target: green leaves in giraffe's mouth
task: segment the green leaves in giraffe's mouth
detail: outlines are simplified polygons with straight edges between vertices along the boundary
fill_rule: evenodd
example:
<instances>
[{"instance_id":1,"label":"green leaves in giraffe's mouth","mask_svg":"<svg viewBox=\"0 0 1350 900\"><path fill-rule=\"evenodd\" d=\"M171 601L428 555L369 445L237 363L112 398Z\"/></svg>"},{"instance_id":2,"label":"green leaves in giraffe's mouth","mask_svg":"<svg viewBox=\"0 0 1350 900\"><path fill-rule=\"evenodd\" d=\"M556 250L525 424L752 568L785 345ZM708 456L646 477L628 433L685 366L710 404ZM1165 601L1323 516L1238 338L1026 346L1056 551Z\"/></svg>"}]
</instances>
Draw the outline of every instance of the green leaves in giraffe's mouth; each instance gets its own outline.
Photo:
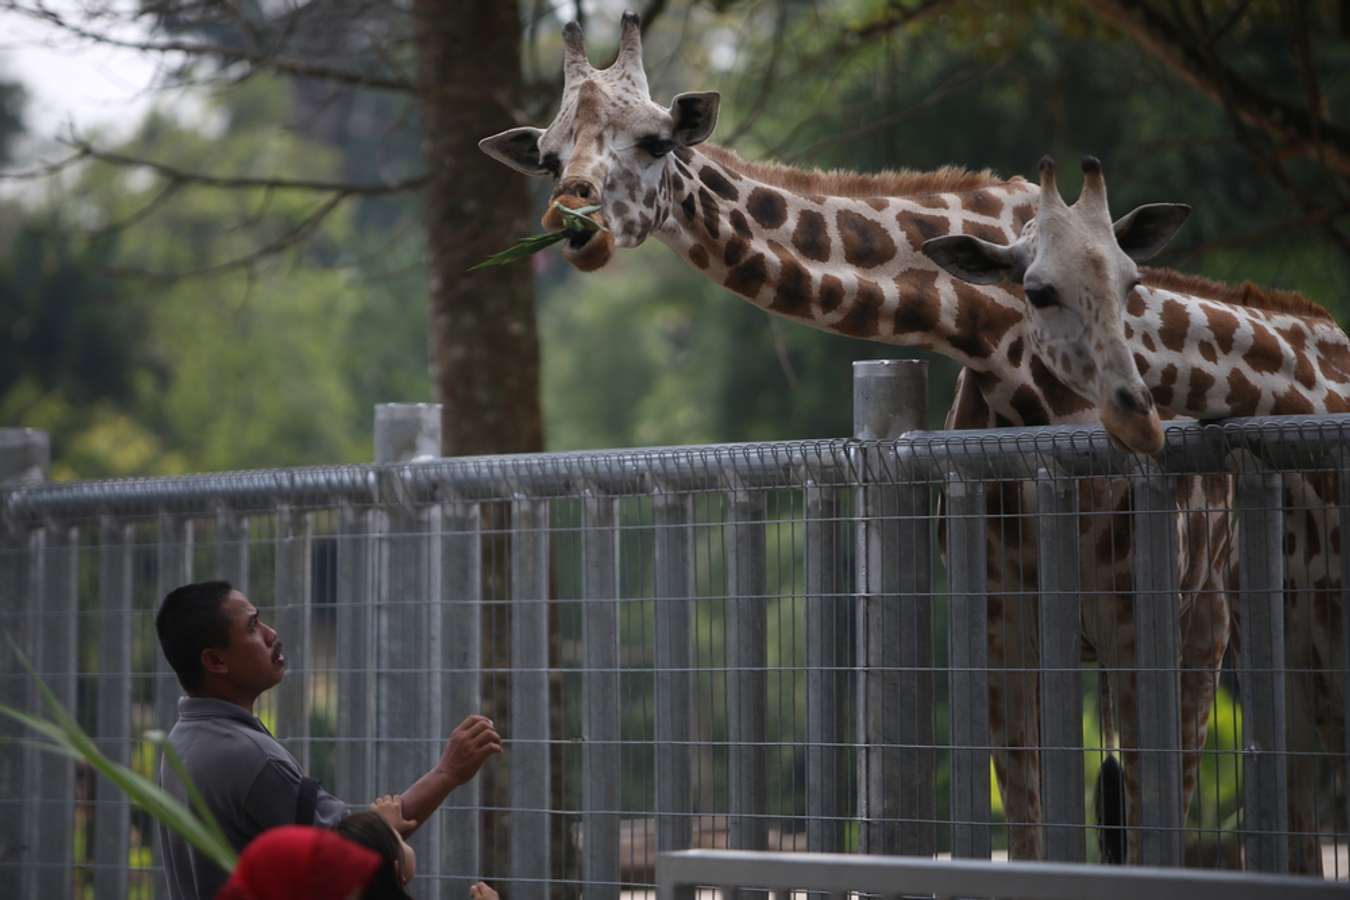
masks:
<instances>
[{"instance_id":1,"label":"green leaves in giraffe's mouth","mask_svg":"<svg viewBox=\"0 0 1350 900\"><path fill-rule=\"evenodd\" d=\"M593 232L606 230L604 226L589 217L600 210L599 204L571 209L555 200L553 207L559 213L564 225L561 230L523 237L514 245L491 256L466 270L470 272L485 268L504 265L530 256L560 241L567 240L574 249L579 248L587 242Z\"/></svg>"}]
</instances>

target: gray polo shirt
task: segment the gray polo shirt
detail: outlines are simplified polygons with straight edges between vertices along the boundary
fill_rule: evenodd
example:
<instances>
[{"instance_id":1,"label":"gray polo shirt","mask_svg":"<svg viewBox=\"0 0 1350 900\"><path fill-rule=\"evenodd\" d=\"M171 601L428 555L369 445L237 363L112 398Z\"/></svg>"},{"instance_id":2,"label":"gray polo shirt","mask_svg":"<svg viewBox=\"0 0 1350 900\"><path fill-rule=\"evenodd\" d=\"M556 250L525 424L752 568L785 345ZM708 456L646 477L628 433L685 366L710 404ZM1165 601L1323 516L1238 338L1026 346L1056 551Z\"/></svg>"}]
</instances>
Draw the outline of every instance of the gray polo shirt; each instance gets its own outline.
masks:
<instances>
[{"instance_id":1,"label":"gray polo shirt","mask_svg":"<svg viewBox=\"0 0 1350 900\"><path fill-rule=\"evenodd\" d=\"M257 718L233 703L211 698L181 697L178 703L178 718L167 739L185 763L187 771L235 849L240 852L256 835L269 828L295 823L298 794L303 774L298 763ZM212 900L229 875L184 841L160 826L164 862L170 895L175 900ZM316 802L314 824L331 828L348 812L345 804L320 788ZM183 802L188 802L182 786L169 767L161 763L160 783Z\"/></svg>"}]
</instances>

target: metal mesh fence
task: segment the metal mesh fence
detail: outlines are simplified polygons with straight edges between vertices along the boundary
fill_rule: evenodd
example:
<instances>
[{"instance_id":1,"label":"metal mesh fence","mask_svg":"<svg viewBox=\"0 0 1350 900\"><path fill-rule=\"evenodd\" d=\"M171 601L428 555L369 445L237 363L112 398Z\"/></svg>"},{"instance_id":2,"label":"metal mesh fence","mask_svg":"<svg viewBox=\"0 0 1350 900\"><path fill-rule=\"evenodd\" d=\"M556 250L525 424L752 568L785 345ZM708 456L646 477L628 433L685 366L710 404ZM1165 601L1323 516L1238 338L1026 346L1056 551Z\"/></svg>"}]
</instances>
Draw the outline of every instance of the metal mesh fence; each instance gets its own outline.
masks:
<instances>
[{"instance_id":1,"label":"metal mesh fence","mask_svg":"<svg viewBox=\"0 0 1350 900\"><path fill-rule=\"evenodd\" d=\"M1344 728L1347 679L1341 536L1349 510L1350 416L1169 426L1166 450L1150 461L1117 452L1098 428L911 433L896 442L824 441L456 460L28 487L7 492L0 510L0 624L110 755L152 773L152 753L138 736L172 725L179 688L157 648L152 618L165 592L186 581L225 577L245 592L286 641L291 671L258 705L259 716L313 775L351 804L405 788L434 763L452 726L471 711L493 717L507 748L417 833L418 897L459 897L480 877L518 898L650 891L659 849L736 848L1096 861L1115 853L1133 862L1348 876ZM19 897L149 897L163 892L152 823L83 767L19 743L0 744L0 864ZM34 685L4 647L0 701L35 709ZM1096 788L1108 759L1121 763L1123 789ZM1104 828L1113 804L1124 807L1124 831Z\"/></svg>"}]
</instances>

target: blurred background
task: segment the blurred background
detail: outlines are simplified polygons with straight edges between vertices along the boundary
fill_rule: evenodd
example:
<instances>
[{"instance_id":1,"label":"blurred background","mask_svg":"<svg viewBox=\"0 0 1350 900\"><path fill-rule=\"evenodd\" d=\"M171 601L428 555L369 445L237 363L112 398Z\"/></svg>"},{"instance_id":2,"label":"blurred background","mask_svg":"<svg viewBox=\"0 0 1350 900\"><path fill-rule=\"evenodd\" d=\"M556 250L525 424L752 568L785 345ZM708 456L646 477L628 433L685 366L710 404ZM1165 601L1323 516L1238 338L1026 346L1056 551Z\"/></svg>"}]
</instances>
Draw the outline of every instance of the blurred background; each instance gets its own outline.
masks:
<instances>
[{"instance_id":1,"label":"blurred background","mask_svg":"<svg viewBox=\"0 0 1350 900\"><path fill-rule=\"evenodd\" d=\"M580 19L596 66L612 60L623 2L442 3L429 0L0 0L0 423L49 430L56 479L371 460L372 404L399 401L443 401L446 454L844 436L850 432L850 360L908 352L825 334L767 316L694 272L654 239L592 276L571 271L553 249L510 267L466 274L467 267L538 228L547 185L515 174L477 152L477 139L517 124L548 125L560 91L561 24ZM1118 215L1145 201L1187 201L1196 212L1160 263L1217 278L1299 290L1343 319L1350 304L1350 2L1102 0L819 0L628 0L644 17L645 57L656 102L685 90L720 90L724 101L715 140L749 158L861 170L953 164L1031 176L1041 155L1102 157ZM950 400L954 365L935 362L930 403L936 427ZM1066 165L1065 196L1077 194L1077 166Z\"/></svg>"}]
</instances>

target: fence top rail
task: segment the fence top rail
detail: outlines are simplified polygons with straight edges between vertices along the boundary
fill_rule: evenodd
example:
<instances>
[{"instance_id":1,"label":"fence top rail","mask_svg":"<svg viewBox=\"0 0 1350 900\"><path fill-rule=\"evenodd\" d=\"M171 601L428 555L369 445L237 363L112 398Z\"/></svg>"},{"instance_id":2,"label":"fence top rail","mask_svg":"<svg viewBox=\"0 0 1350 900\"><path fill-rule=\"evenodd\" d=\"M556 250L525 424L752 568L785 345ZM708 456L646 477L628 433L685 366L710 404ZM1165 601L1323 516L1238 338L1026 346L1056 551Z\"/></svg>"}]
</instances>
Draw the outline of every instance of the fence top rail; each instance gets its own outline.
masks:
<instances>
[{"instance_id":1,"label":"fence top rail","mask_svg":"<svg viewBox=\"0 0 1350 900\"><path fill-rule=\"evenodd\" d=\"M241 513L269 511L279 505L307 508L408 505L533 497L577 497L589 492L617 495L673 492L940 481L947 478L1034 478L1042 469L1067 477L1232 472L1251 467L1290 470L1329 469L1350 463L1350 414L1229 420L1221 423L1167 422L1165 447L1155 458L1143 458L1118 449L1099 425L906 433L894 442L839 439L431 459L396 465L346 465L17 486L0 492L0 524L130 515L212 516L223 510Z\"/></svg>"},{"instance_id":2,"label":"fence top rail","mask_svg":"<svg viewBox=\"0 0 1350 900\"><path fill-rule=\"evenodd\" d=\"M1034 862L1004 862L838 854L716 850L692 850L658 853L656 868L658 900L673 900L676 887L704 886L724 888L741 887L781 891L816 891L842 895L855 892L895 895L931 894L937 897L1016 897L1040 900L1138 900L1229 900L1238 896L1252 900L1345 900L1346 885L1308 877L1277 876L1225 871Z\"/></svg>"}]
</instances>

